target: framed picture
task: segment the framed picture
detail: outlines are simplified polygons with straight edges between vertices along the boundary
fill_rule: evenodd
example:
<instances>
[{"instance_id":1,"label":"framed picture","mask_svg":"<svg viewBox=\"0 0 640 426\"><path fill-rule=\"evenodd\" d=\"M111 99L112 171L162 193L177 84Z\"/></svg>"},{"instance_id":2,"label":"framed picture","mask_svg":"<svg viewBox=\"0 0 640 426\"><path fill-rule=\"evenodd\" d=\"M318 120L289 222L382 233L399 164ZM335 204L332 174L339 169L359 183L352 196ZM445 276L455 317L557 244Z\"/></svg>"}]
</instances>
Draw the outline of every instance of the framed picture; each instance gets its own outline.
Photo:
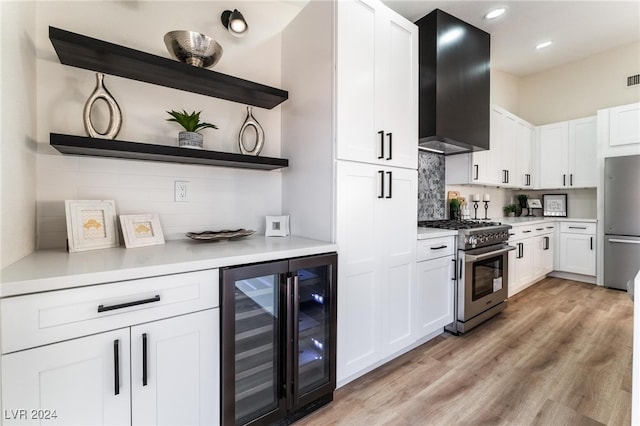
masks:
<instances>
[{"instance_id":1,"label":"framed picture","mask_svg":"<svg viewBox=\"0 0 640 426\"><path fill-rule=\"evenodd\" d=\"M285 236L289 235L289 216L287 215L285 216L266 216L266 225L265 236Z\"/></svg>"},{"instance_id":2,"label":"framed picture","mask_svg":"<svg viewBox=\"0 0 640 426\"><path fill-rule=\"evenodd\" d=\"M76 252L97 249L115 247L119 246L119 242L117 230L117 220L115 202L114 200L65 200L65 208L67 228L68 248L69 252Z\"/></svg>"},{"instance_id":3,"label":"framed picture","mask_svg":"<svg viewBox=\"0 0 640 426\"><path fill-rule=\"evenodd\" d=\"M158 214L138 214L136 215L120 215L120 220L126 248L165 244L163 233L160 224Z\"/></svg>"},{"instance_id":4,"label":"framed picture","mask_svg":"<svg viewBox=\"0 0 640 426\"><path fill-rule=\"evenodd\" d=\"M529 209L538 208L538 209L542 208L542 205L540 199L536 199L531 198L527 199L527 206Z\"/></svg>"},{"instance_id":5,"label":"framed picture","mask_svg":"<svg viewBox=\"0 0 640 426\"><path fill-rule=\"evenodd\" d=\"M543 194L543 206L544 204L543 213L544 216L559 217L567 217L567 194Z\"/></svg>"}]
</instances>

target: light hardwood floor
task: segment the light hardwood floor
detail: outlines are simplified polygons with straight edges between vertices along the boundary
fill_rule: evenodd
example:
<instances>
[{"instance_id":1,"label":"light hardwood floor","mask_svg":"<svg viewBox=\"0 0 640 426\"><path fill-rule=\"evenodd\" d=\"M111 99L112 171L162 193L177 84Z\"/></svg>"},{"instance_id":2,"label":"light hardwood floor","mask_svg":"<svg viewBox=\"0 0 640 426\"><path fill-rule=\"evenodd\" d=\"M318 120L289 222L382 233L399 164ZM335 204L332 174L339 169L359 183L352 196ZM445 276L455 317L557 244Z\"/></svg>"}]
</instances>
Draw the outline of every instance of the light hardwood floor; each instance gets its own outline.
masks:
<instances>
[{"instance_id":1,"label":"light hardwood floor","mask_svg":"<svg viewBox=\"0 0 640 426\"><path fill-rule=\"evenodd\" d=\"M633 304L626 293L578 282L548 277L510 299L507 309L479 327L461 336L446 333L336 391L332 403L300 421L296 425L526 425L629 425L631 417L631 381Z\"/></svg>"}]
</instances>

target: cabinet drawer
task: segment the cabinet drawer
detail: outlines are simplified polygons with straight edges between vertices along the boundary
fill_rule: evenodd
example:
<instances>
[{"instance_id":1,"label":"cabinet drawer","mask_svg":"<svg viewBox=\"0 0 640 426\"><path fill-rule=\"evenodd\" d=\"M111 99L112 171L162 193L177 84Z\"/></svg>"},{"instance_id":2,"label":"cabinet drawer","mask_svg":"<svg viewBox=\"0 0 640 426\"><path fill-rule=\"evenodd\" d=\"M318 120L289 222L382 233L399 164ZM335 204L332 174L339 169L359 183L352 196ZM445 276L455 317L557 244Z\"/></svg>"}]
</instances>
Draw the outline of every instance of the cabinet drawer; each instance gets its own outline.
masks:
<instances>
[{"instance_id":1,"label":"cabinet drawer","mask_svg":"<svg viewBox=\"0 0 640 426\"><path fill-rule=\"evenodd\" d=\"M590 234L596 234L596 223L574 222L561 222L561 232L564 233Z\"/></svg>"},{"instance_id":2,"label":"cabinet drawer","mask_svg":"<svg viewBox=\"0 0 640 426\"><path fill-rule=\"evenodd\" d=\"M529 225L521 226L514 227L509 230L509 241L512 241L533 236L533 226Z\"/></svg>"},{"instance_id":3,"label":"cabinet drawer","mask_svg":"<svg viewBox=\"0 0 640 426\"><path fill-rule=\"evenodd\" d=\"M553 223L542 223L540 224L532 225L533 234L536 235L543 235L553 233L555 228L555 224Z\"/></svg>"},{"instance_id":4,"label":"cabinet drawer","mask_svg":"<svg viewBox=\"0 0 640 426\"><path fill-rule=\"evenodd\" d=\"M219 278L218 268L210 270L127 281L7 298L0 301L2 344L2 354L55 342L205 309L218 306Z\"/></svg>"},{"instance_id":5,"label":"cabinet drawer","mask_svg":"<svg viewBox=\"0 0 640 426\"><path fill-rule=\"evenodd\" d=\"M454 254L455 250L455 237L443 237L421 240L418 241L417 253L418 261L422 261L437 258Z\"/></svg>"}]
</instances>

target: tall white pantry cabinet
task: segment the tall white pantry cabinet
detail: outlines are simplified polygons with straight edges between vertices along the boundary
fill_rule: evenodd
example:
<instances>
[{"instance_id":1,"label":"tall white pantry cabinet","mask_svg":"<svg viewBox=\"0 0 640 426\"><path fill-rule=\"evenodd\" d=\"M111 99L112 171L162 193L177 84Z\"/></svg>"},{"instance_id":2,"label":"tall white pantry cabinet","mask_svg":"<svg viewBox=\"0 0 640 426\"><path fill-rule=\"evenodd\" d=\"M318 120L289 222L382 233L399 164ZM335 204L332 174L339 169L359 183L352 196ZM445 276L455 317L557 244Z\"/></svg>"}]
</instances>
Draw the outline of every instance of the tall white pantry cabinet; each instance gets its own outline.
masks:
<instances>
[{"instance_id":1,"label":"tall white pantry cabinet","mask_svg":"<svg viewBox=\"0 0 640 426\"><path fill-rule=\"evenodd\" d=\"M418 77L418 28L376 0L349 0L334 2L312 0L283 32L282 84L292 95L283 106L283 155L296 159L283 174L283 211L291 215L292 233L337 242L339 251L338 278L338 313L337 380L339 386L367 372L415 341L413 301L416 289Z\"/></svg>"}]
</instances>

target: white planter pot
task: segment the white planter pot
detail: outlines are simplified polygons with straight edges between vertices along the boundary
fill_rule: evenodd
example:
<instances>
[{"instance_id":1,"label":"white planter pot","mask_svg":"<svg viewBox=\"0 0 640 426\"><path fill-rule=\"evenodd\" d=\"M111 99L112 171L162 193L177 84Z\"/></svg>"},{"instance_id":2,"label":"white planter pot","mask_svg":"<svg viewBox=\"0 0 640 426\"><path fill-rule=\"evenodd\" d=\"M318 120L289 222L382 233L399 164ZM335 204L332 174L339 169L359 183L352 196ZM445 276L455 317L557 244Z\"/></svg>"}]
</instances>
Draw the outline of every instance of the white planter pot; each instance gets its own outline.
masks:
<instances>
[{"instance_id":1,"label":"white planter pot","mask_svg":"<svg viewBox=\"0 0 640 426\"><path fill-rule=\"evenodd\" d=\"M199 133L195 132L191 132L181 131L178 136L178 146L180 147L196 149L203 149L203 136Z\"/></svg>"}]
</instances>

